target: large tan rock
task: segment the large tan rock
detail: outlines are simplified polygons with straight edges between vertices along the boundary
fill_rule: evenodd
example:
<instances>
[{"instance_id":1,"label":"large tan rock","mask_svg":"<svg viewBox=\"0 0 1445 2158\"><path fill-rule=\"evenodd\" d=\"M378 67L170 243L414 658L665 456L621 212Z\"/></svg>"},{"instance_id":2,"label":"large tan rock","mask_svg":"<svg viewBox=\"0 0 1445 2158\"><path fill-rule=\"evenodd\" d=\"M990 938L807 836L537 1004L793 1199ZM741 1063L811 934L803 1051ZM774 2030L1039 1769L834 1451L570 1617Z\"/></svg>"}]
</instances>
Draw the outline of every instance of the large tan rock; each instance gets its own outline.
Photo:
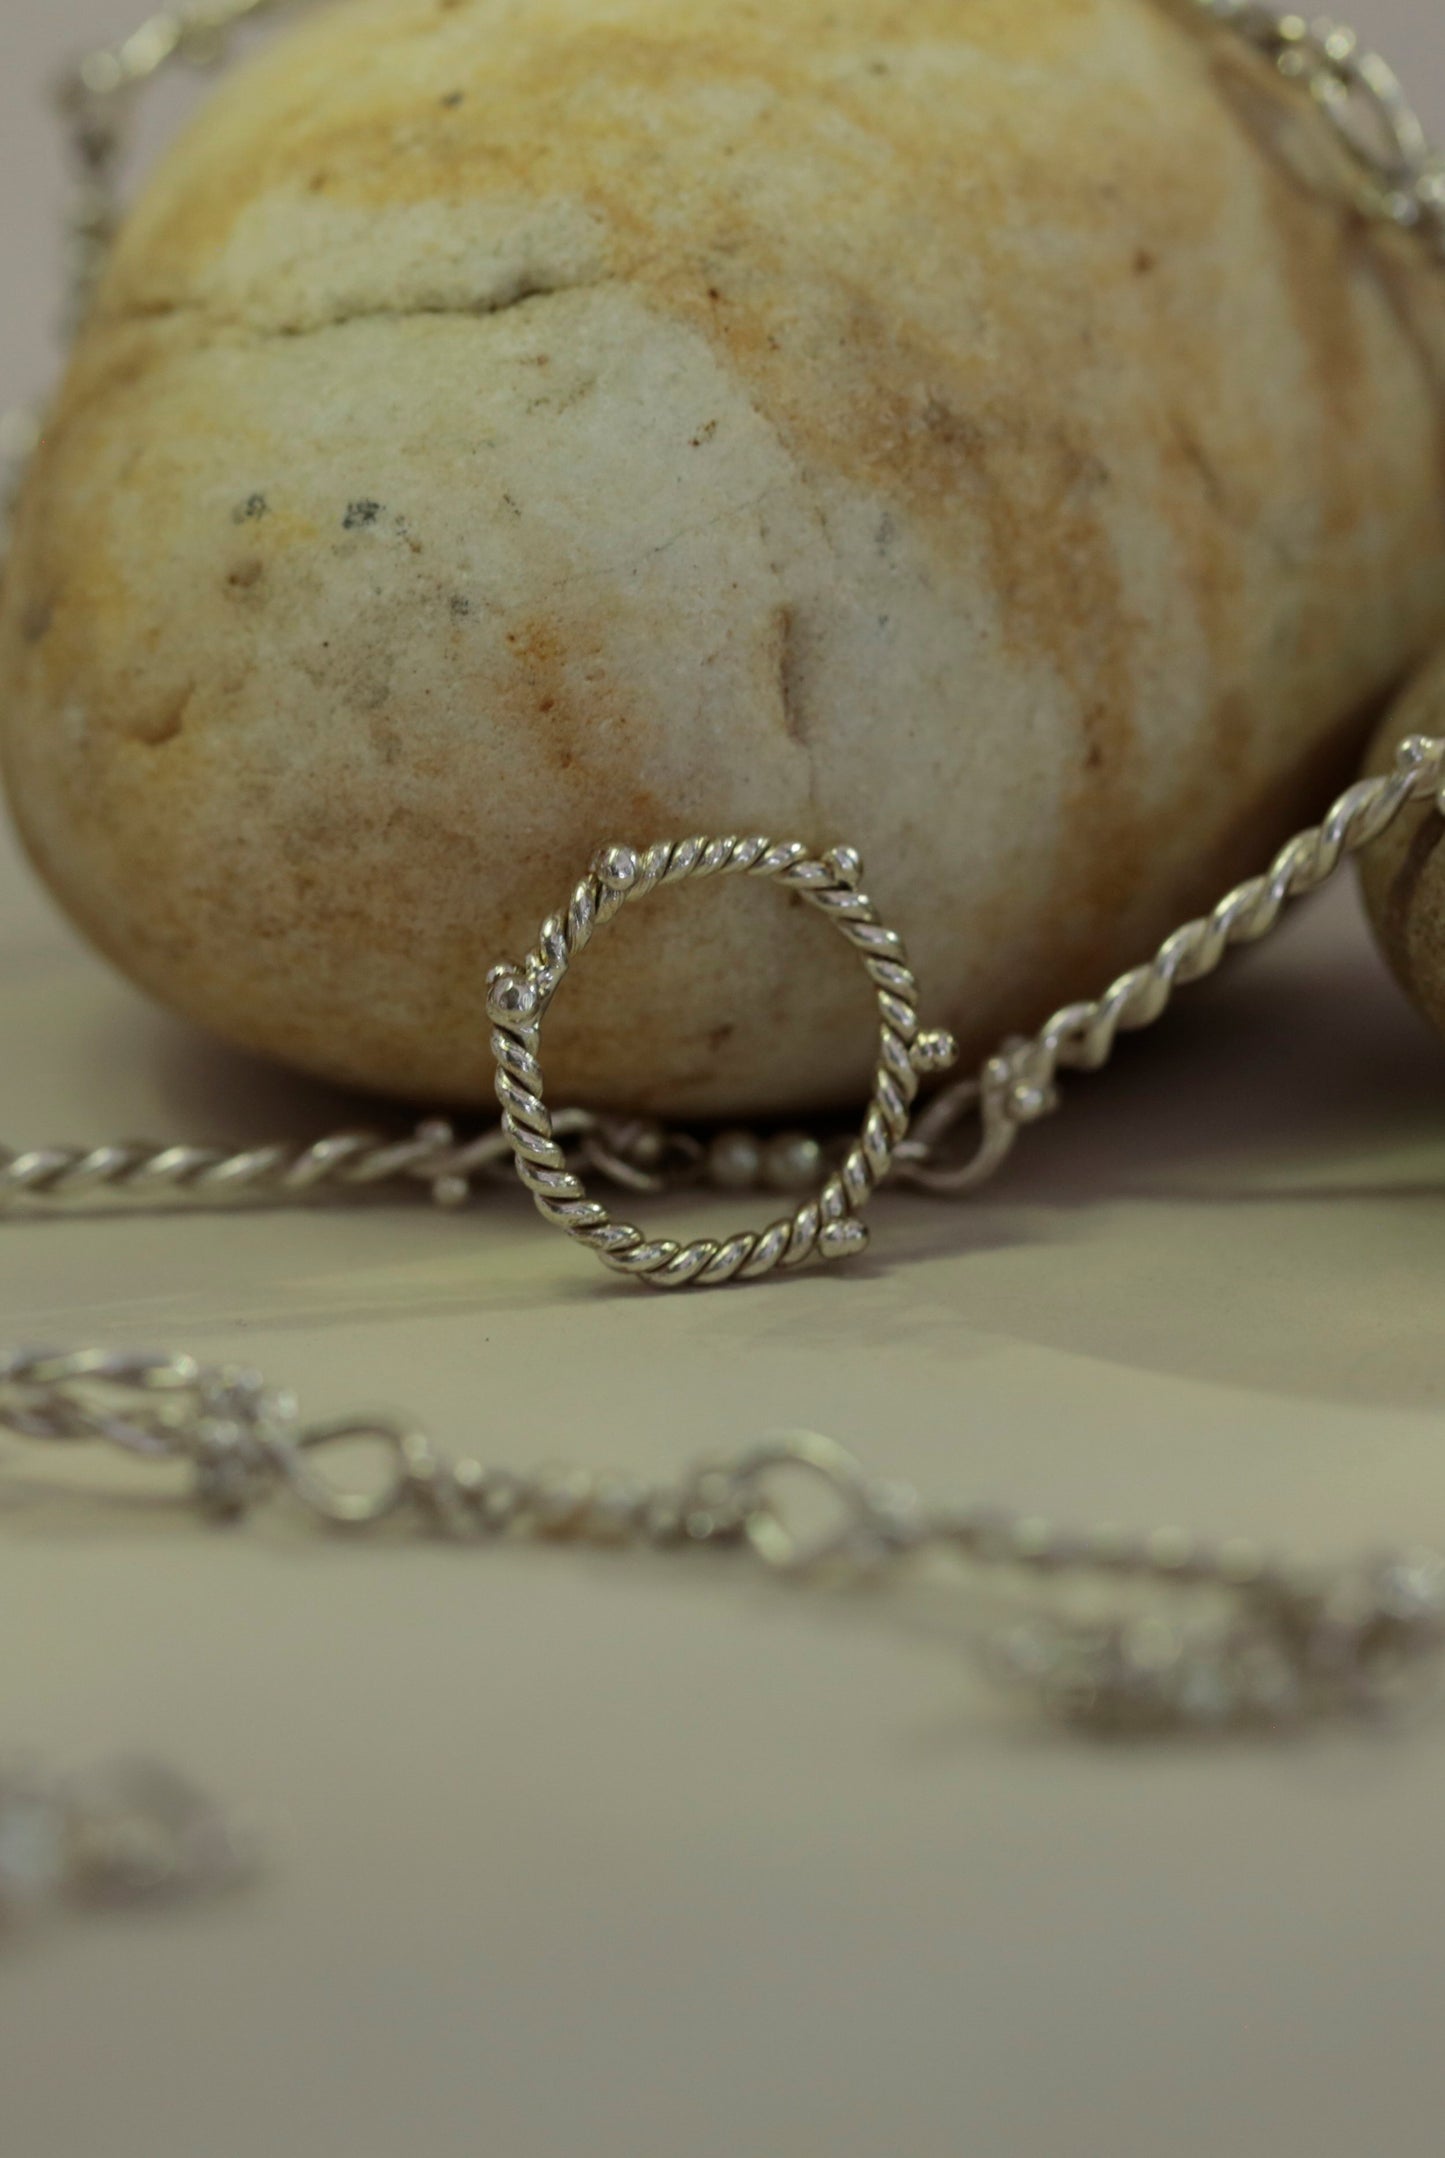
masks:
<instances>
[{"instance_id":1,"label":"large tan rock","mask_svg":"<svg viewBox=\"0 0 1445 2158\"><path fill-rule=\"evenodd\" d=\"M126 233L27 491L0 624L5 772L33 859L77 921L138 983L229 1037L319 1073L410 1096L482 1100L489 1088L484 972L526 945L602 841L745 829L864 847L871 889L909 939L930 1007L974 1049L1102 980L1268 851L1355 754L1372 705L1445 623L1440 307L1421 276L1302 184L1275 89L1155 0L352 0L293 36L220 94L157 175ZM764 889L724 885L657 897L599 939L548 1026L552 1092L684 1112L802 1107L861 1093L872 1047L861 974L826 928Z\"/></svg>"},{"instance_id":2,"label":"large tan rock","mask_svg":"<svg viewBox=\"0 0 1445 2158\"><path fill-rule=\"evenodd\" d=\"M1376 935L1395 975L1417 1008L1440 1032L1445 1033L1445 821L1429 803L1407 811L1386 834L1358 856L1362 887ZM1380 773L1392 764L1397 745L1409 735L1445 736L1445 654L1443 650L1421 673L1387 715L1372 745L1366 769Z\"/></svg>"}]
</instances>

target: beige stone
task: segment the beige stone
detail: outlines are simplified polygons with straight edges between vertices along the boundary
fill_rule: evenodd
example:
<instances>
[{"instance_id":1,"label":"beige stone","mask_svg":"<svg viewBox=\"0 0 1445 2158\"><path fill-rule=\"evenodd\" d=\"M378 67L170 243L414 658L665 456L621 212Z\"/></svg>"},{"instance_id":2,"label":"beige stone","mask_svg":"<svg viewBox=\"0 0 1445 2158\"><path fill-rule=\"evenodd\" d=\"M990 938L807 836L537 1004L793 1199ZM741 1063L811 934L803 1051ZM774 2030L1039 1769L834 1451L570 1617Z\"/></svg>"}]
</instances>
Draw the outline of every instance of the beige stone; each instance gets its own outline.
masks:
<instances>
[{"instance_id":1,"label":"beige stone","mask_svg":"<svg viewBox=\"0 0 1445 2158\"><path fill-rule=\"evenodd\" d=\"M909 939L930 1006L973 1050L1101 981L1268 850L1355 756L1374 705L1445 625L1445 438L1439 393L1440 305L1421 274L1304 184L1277 91L1154 0L352 0L297 31L222 91L154 178L127 230L27 490L0 619L5 774L30 853L73 917L139 984L226 1036L320 1074L411 1097L481 1101L489 1091L484 972L524 947L602 842L746 829L863 847L876 897ZM860 970L826 927L767 889L726 884L659 896L606 932L559 998L547 1041L552 1093L699 1114L810 1107L861 1093L872 1045Z\"/></svg>"},{"instance_id":2,"label":"beige stone","mask_svg":"<svg viewBox=\"0 0 1445 2158\"><path fill-rule=\"evenodd\" d=\"M1416 1008L1445 1035L1445 843L1445 821L1426 804L1410 810L1359 858L1361 882L1374 930L1392 969ZM1371 747L1366 770L1377 773L1390 767L1398 744L1410 734L1445 735L1445 654L1443 650L1424 668L1385 718Z\"/></svg>"}]
</instances>

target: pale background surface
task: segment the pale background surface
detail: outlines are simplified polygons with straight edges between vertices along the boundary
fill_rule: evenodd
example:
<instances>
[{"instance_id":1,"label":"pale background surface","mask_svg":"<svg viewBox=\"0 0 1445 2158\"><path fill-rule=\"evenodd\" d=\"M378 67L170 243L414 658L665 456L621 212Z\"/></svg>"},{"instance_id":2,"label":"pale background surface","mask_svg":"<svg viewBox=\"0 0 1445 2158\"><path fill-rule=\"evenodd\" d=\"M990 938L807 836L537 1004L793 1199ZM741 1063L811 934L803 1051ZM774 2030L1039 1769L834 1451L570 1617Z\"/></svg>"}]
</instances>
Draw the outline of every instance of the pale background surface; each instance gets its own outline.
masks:
<instances>
[{"instance_id":1,"label":"pale background surface","mask_svg":"<svg viewBox=\"0 0 1445 2158\"><path fill-rule=\"evenodd\" d=\"M1441 2146L1445 1729L1216 1749L1090 1750L1002 1712L961 1651L950 1604L774 1595L723 1563L327 1545L271 1520L237 1536L206 1535L123 1465L54 1479L50 1458L11 1450L0 1492L0 1736L68 1760L151 1746L183 1762L270 1825L276 1861L266 1888L217 1912L74 1926L0 1953L0 2135L7 2158L435 2158L688 2157L1129 2158L1423 2158ZM301 1217L72 1224L0 1231L5 1338L142 1342L255 1361L301 1388L316 1411L401 1399L446 1440L525 1462L558 1455L661 1471L771 1424L813 1423L916 1481L1066 1514L1171 1519L1327 1548L1445 1535L1439 1272L1445 1253L1445 1062L1382 977L1345 893L1074 1101L988 1199L959 1210L888 1201L871 1269L772 1289L672 1301L615 1288L510 1200L461 1219L406 1208ZM71 941L8 852L0 865L0 1129L19 1138L310 1133L336 1114L317 1092L243 1065L148 1011ZM44 379L55 167L32 88L61 47L130 27L120 0L5 0L0 116L0 384L16 390ZM1445 59L1435 0L1374 0L1361 17L1445 125Z\"/></svg>"}]
</instances>

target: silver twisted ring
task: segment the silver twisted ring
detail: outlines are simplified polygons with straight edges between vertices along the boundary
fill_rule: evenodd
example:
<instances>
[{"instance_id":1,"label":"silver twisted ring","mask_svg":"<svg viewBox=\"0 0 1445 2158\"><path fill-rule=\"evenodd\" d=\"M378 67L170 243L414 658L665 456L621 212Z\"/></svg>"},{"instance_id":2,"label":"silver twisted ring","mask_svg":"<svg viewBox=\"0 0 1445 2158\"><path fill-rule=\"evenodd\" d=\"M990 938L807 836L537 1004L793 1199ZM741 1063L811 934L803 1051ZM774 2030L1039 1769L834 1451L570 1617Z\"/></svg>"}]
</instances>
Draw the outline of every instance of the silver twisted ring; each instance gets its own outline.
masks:
<instances>
[{"instance_id":1,"label":"silver twisted ring","mask_svg":"<svg viewBox=\"0 0 1445 2158\"><path fill-rule=\"evenodd\" d=\"M779 843L755 836L663 842L641 850L619 844L603 848L562 914L544 921L537 945L521 965L503 964L490 973L488 1003L503 1128L521 1177L544 1217L596 1253L608 1267L658 1287L707 1286L752 1279L817 1258L834 1261L862 1250L868 1234L859 1214L891 1169L907 1134L922 1075L946 1071L957 1055L951 1034L919 1025L918 988L900 935L885 926L861 885L862 863L855 849L840 846L816 858L799 842ZM539 1054L541 1027L552 998L574 959L625 904L650 896L660 885L719 875L744 875L771 880L799 894L826 916L858 953L876 993L880 1024L875 1084L859 1136L817 1195L762 1230L691 1242L649 1238L636 1226L614 1220L567 1163L546 1103Z\"/></svg>"}]
</instances>

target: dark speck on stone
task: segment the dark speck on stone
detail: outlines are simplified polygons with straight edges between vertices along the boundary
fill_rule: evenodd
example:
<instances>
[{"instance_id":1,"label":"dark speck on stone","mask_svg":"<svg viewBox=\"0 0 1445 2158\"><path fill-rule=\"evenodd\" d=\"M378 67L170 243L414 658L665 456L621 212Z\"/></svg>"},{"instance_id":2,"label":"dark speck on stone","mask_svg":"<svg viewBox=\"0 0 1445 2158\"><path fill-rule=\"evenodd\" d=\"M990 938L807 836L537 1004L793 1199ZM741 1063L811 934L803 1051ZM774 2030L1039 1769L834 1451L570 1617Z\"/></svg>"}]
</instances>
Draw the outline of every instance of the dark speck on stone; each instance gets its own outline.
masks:
<instances>
[{"instance_id":1,"label":"dark speck on stone","mask_svg":"<svg viewBox=\"0 0 1445 2158\"><path fill-rule=\"evenodd\" d=\"M453 110L459 108L464 103L465 95L464 91L454 91L443 96L440 101L444 108Z\"/></svg>"},{"instance_id":2,"label":"dark speck on stone","mask_svg":"<svg viewBox=\"0 0 1445 2158\"><path fill-rule=\"evenodd\" d=\"M357 500L348 505L343 522L343 528L348 531L367 529L375 526L382 515L383 505L373 500Z\"/></svg>"},{"instance_id":3,"label":"dark speck on stone","mask_svg":"<svg viewBox=\"0 0 1445 2158\"><path fill-rule=\"evenodd\" d=\"M269 504L266 497L260 493L253 493L232 512L232 521L238 525L248 522L259 521L269 513Z\"/></svg>"},{"instance_id":4,"label":"dark speck on stone","mask_svg":"<svg viewBox=\"0 0 1445 2158\"><path fill-rule=\"evenodd\" d=\"M453 617L457 619L462 619L471 615L473 605L468 597L458 594L452 597L450 601L450 610Z\"/></svg>"}]
</instances>

